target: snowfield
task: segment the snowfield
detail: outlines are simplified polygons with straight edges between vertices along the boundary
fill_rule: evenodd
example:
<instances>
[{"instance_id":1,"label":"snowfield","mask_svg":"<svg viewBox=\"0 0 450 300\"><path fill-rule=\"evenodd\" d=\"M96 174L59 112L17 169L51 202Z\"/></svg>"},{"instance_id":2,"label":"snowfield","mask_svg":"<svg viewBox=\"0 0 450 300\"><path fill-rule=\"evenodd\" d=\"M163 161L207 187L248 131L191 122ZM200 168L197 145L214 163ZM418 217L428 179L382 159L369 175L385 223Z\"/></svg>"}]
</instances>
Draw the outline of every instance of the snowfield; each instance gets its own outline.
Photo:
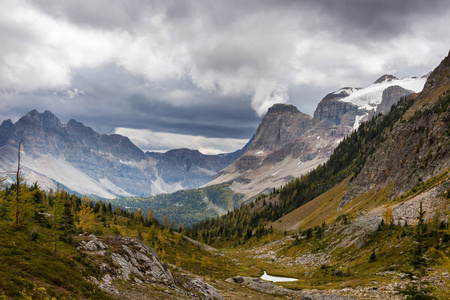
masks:
<instances>
[{"instance_id":1,"label":"snowfield","mask_svg":"<svg viewBox=\"0 0 450 300\"><path fill-rule=\"evenodd\" d=\"M385 89L391 86L397 85L409 90L416 92L421 92L426 81L426 78L405 78L400 80L385 81L380 83L375 83L366 88L362 89L347 88L334 92L334 94L338 94L343 91L344 91L350 95L339 100L340 101L352 103L356 105L361 109L369 111L373 109L382 102L382 94Z\"/></svg>"}]
</instances>

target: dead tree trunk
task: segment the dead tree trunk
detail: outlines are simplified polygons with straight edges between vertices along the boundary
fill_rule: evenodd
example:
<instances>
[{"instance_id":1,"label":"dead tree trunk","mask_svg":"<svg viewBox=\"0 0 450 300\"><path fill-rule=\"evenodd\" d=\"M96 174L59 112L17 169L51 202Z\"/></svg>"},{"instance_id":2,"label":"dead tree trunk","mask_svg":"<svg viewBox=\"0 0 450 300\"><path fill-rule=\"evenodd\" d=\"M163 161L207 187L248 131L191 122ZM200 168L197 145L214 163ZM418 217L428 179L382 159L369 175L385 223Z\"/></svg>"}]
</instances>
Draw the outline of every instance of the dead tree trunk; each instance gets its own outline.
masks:
<instances>
[{"instance_id":1,"label":"dead tree trunk","mask_svg":"<svg viewBox=\"0 0 450 300\"><path fill-rule=\"evenodd\" d=\"M15 227L17 228L19 227L20 211L20 178L21 180L20 171L21 167L20 163L21 155L22 138L19 143L18 152L18 160L16 176L16 198L15 221Z\"/></svg>"}]
</instances>

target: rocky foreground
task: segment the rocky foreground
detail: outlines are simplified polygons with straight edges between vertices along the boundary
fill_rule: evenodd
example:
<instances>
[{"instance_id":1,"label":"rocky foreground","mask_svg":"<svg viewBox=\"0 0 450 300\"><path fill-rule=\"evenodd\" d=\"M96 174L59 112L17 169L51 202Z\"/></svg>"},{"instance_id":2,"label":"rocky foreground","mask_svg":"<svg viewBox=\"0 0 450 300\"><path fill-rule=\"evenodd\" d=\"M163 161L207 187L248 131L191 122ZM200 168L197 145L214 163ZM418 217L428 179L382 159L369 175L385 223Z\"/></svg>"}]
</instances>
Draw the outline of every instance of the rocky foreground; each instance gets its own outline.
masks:
<instances>
[{"instance_id":1,"label":"rocky foreground","mask_svg":"<svg viewBox=\"0 0 450 300\"><path fill-rule=\"evenodd\" d=\"M90 278L97 286L114 298L121 299L204 299L219 300L224 299L215 288L192 275L185 274L174 276L167 266L163 264L155 250L138 239L122 236L96 237L94 234L87 237L80 237L79 248L90 256L93 262L98 268L99 278Z\"/></svg>"}]
</instances>

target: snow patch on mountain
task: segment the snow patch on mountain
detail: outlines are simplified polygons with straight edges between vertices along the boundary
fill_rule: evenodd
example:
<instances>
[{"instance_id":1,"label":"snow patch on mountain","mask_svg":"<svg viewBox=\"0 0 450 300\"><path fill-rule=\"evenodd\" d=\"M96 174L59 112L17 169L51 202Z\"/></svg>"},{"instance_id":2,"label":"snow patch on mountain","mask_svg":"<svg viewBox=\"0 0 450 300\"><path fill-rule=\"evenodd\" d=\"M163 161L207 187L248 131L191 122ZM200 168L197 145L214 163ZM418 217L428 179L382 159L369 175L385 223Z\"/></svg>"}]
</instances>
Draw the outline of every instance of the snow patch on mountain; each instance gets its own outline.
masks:
<instances>
[{"instance_id":1,"label":"snow patch on mountain","mask_svg":"<svg viewBox=\"0 0 450 300\"><path fill-rule=\"evenodd\" d=\"M355 117L355 121L353 126L353 130L357 130L361 123L361 121L364 117L368 115L369 114L363 114L365 115L357 116Z\"/></svg>"},{"instance_id":2,"label":"snow patch on mountain","mask_svg":"<svg viewBox=\"0 0 450 300\"><path fill-rule=\"evenodd\" d=\"M345 88L345 92L350 94L348 96L340 99L340 101L352 103L359 107L359 109L364 109L368 111L375 109L377 105L381 104L383 91L387 88L391 86L397 85L415 92L421 92L427 79L423 78L412 78L406 78L399 80L384 81L379 83L375 83L366 88L362 89L357 89ZM341 89L334 94L340 94Z\"/></svg>"}]
</instances>

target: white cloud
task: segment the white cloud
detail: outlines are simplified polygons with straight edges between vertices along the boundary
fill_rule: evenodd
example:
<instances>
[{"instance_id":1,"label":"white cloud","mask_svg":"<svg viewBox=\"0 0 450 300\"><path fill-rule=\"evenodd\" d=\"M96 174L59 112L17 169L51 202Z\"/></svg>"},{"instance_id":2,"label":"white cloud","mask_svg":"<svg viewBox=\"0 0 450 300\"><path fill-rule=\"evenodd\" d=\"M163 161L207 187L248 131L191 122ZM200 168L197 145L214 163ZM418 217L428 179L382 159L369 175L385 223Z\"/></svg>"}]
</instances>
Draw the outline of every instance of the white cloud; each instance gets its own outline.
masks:
<instances>
[{"instance_id":1,"label":"white cloud","mask_svg":"<svg viewBox=\"0 0 450 300\"><path fill-rule=\"evenodd\" d=\"M195 149L204 154L217 154L234 152L244 147L248 140L243 139L221 138L208 138L200 136L185 135L161 132L154 132L150 130L142 129L116 128L115 133L129 137L132 142L145 151L156 151L158 152L181 148Z\"/></svg>"}]
</instances>

